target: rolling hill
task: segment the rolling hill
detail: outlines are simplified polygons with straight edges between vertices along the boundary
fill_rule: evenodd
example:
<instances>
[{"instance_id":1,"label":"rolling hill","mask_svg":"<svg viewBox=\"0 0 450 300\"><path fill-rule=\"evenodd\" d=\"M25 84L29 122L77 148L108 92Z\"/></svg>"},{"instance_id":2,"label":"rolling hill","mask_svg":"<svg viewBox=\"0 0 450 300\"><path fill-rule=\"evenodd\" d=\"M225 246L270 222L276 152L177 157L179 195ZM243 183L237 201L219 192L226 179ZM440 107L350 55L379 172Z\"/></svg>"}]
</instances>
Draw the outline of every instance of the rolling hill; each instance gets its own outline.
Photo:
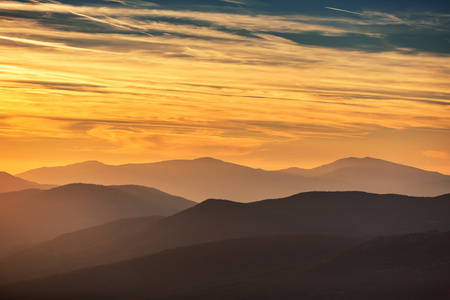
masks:
<instances>
[{"instance_id":1,"label":"rolling hill","mask_svg":"<svg viewBox=\"0 0 450 300\"><path fill-rule=\"evenodd\" d=\"M436 196L446 193L450 193L450 176L367 157L368 158L350 158L342 159L332 163L312 169L303 169L293 168L276 171L269 171L242 166L211 158L202 158L191 160L176 160L142 164L130 164L113 166L94 161L74 164L69 166L37 169L18 174L19 177L43 183L64 184L79 182L112 185L135 184L154 187L174 195L178 195L200 202L208 198L229 199L235 201L248 202L271 198L285 197L297 193L309 191L363 191L375 193L392 193L419 196Z\"/></svg>"},{"instance_id":2,"label":"rolling hill","mask_svg":"<svg viewBox=\"0 0 450 300\"><path fill-rule=\"evenodd\" d=\"M223 241L173 249L128 261L75 272L69 274L17 285L9 287L0 287L0 293L3 299L22 299L33 298L54 299L140 299L157 294L172 293L181 288L189 289L221 282L256 275L294 265L304 265L322 257L332 254L355 245L358 242L352 239L326 236L304 235L266 236Z\"/></svg>"},{"instance_id":3,"label":"rolling hill","mask_svg":"<svg viewBox=\"0 0 450 300\"><path fill-rule=\"evenodd\" d=\"M310 299L370 299L423 300L427 299L446 300L450 294L450 232L440 233L421 233L377 238L355 246L355 240L326 236L269 236L222 241L174 249L124 262L82 270L62 275L0 287L0 293L4 299L168 299L174 300L207 299L260 299L265 300Z\"/></svg>"},{"instance_id":4,"label":"rolling hill","mask_svg":"<svg viewBox=\"0 0 450 300\"><path fill-rule=\"evenodd\" d=\"M112 187L88 184L71 184L47 190L29 190L0 194L0 249L4 250L20 245L41 242L65 233L127 217L132 217L154 215L169 215L195 205L195 203L180 197L173 196L154 189L136 186L128 186Z\"/></svg>"},{"instance_id":5,"label":"rolling hill","mask_svg":"<svg viewBox=\"0 0 450 300\"><path fill-rule=\"evenodd\" d=\"M56 186L52 185L40 184L39 183L30 181L17 177L5 172L0 172L0 193L18 191L28 189L49 189Z\"/></svg>"},{"instance_id":6,"label":"rolling hill","mask_svg":"<svg viewBox=\"0 0 450 300\"><path fill-rule=\"evenodd\" d=\"M0 273L0 282L9 282L47 275L134 258L173 248L223 240L258 236L296 234L323 234L361 238L382 235L403 234L433 230L450 231L450 194L432 198L372 194L360 192L308 192L285 198L268 200L250 203L240 203L223 200L209 200L173 215L154 222L146 223L139 218L129 219L121 223L111 223L67 234L18 252L13 255L0 259L0 270L8 270L4 273ZM100 239L93 244L85 243L93 233ZM115 235L110 233L118 231ZM137 228L132 230L126 228Z\"/></svg>"}]
</instances>

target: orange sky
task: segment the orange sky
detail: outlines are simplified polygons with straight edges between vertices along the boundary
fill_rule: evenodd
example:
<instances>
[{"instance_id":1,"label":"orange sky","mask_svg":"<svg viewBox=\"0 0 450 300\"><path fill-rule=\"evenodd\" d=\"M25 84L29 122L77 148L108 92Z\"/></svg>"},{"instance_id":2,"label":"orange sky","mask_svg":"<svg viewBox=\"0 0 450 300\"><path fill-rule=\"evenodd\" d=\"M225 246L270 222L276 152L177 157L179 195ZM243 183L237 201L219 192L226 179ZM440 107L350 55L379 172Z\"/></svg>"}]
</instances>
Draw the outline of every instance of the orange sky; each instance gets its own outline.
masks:
<instances>
[{"instance_id":1,"label":"orange sky","mask_svg":"<svg viewBox=\"0 0 450 300\"><path fill-rule=\"evenodd\" d=\"M302 44L270 33L276 31L314 31L326 36L355 35L357 22L345 16L338 21L346 26L332 26L318 17L304 16L270 16L179 10L119 8L75 7L55 2L51 4L26 4L13 1L1 1L0 12L39 13L40 19L0 17L0 143L1 147L0 170L15 173L37 167L60 165L87 160L97 160L111 164L155 161L209 156L241 164L268 169L278 169L292 166L313 167L349 156L369 156L440 172L450 174L450 60L447 54L401 49L385 51L368 51ZM192 20L192 24L141 21L138 16L170 17ZM54 17L61 13L72 15L80 30L68 30L65 23ZM84 29L93 23L111 29L95 31ZM238 29L251 32L253 36L237 34ZM208 22L216 26L198 26L197 22ZM41 18L48 18L57 21L45 23ZM165 32L156 36L149 31ZM375 31L366 35L377 37ZM369 18L364 22L376 22Z\"/></svg>"}]
</instances>

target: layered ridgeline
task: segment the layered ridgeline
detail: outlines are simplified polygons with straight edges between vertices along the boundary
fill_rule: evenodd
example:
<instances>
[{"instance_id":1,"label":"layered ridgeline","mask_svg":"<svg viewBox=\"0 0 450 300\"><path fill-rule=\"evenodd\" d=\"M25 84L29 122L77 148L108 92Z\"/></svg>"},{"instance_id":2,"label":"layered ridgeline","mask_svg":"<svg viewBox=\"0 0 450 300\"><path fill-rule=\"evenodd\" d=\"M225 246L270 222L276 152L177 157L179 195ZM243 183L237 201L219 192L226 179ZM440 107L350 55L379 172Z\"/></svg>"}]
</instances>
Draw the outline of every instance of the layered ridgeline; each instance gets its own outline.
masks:
<instances>
[{"instance_id":1,"label":"layered ridgeline","mask_svg":"<svg viewBox=\"0 0 450 300\"><path fill-rule=\"evenodd\" d=\"M240 203L222 200L209 200L171 216L158 220L151 218L137 218L124 220L67 234L52 240L18 252L0 260L0 282L11 282L65 272L87 267L121 261L173 248L222 240L259 236L321 234L359 238L369 238L373 236L425 232L431 230L450 231L450 194L432 198L372 194L360 192L312 192L294 195L290 197L249 203Z\"/></svg>"},{"instance_id":2,"label":"layered ridgeline","mask_svg":"<svg viewBox=\"0 0 450 300\"><path fill-rule=\"evenodd\" d=\"M38 184L40 183L30 181L17 177L5 172L0 172L0 193L16 191L24 190L29 189L49 189L56 186L53 185L41 184Z\"/></svg>"},{"instance_id":3,"label":"layered ridgeline","mask_svg":"<svg viewBox=\"0 0 450 300\"><path fill-rule=\"evenodd\" d=\"M0 254L17 247L44 241L65 233L124 218L131 217L157 215L170 215L195 205L196 203L180 197L170 195L155 189L139 186L106 186L87 184L72 184L47 190L40 190L34 189L0 194Z\"/></svg>"},{"instance_id":4,"label":"layered ridgeline","mask_svg":"<svg viewBox=\"0 0 450 300\"><path fill-rule=\"evenodd\" d=\"M247 167L210 158L202 158L193 160L177 160L143 164L109 165L94 161L80 163L62 167L40 168L17 175L22 178L48 184L66 184L76 182L103 184L135 184L153 187L175 195L182 196L199 202L209 198L229 199L235 201L247 202L271 198L285 197L294 194L307 191L344 191L353 190L377 193L393 193L417 196L435 196L450 192L450 176L372 158L350 158L342 159L327 165L311 169L303 169L293 168L276 171L268 171Z\"/></svg>"},{"instance_id":5,"label":"layered ridgeline","mask_svg":"<svg viewBox=\"0 0 450 300\"><path fill-rule=\"evenodd\" d=\"M327 236L269 236L223 241L170 250L119 263L82 270L62 275L0 287L1 299L173 299L263 299L271 300L298 299L345 299L352 300L367 299L426 300L430 299L445 300L450 296L450 232L440 233L413 234L375 239L357 246L353 240Z\"/></svg>"}]
</instances>

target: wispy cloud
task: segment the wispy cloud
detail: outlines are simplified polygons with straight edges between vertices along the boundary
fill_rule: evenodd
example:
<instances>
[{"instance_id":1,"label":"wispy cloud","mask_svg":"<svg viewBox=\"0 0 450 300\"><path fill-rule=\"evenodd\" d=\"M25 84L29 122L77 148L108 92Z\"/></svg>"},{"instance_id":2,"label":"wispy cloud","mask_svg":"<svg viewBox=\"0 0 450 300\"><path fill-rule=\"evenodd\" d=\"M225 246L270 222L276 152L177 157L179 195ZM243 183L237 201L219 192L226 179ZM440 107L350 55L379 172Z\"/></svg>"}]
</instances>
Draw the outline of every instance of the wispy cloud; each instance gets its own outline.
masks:
<instances>
[{"instance_id":1,"label":"wispy cloud","mask_svg":"<svg viewBox=\"0 0 450 300\"><path fill-rule=\"evenodd\" d=\"M6 36L0 36L0 39L7 40L20 43L30 44L39 46L70 50L83 51L102 53L114 53L112 52L106 51L87 48L74 47L65 45L60 43L54 43L42 41L28 39L18 38Z\"/></svg>"},{"instance_id":2,"label":"wispy cloud","mask_svg":"<svg viewBox=\"0 0 450 300\"><path fill-rule=\"evenodd\" d=\"M425 150L421 152L421 154L429 158L450 159L450 155L449 153L444 151L429 150Z\"/></svg>"},{"instance_id":3,"label":"wispy cloud","mask_svg":"<svg viewBox=\"0 0 450 300\"><path fill-rule=\"evenodd\" d=\"M409 39L407 34L417 33L415 24L444 29L442 16L419 17L401 13L366 11L361 12L329 7L325 15L280 15L257 13L210 11L172 9L164 5L141 6L137 1L119 0L108 7L72 5L57 3L1 1L0 8L8 17L0 18L0 72L2 79L0 90L0 109L5 117L1 123L0 138L31 140L58 138L71 141L71 147L82 139L85 151L116 153L157 153L161 147L173 150L173 155L184 153L190 154L211 151L225 155L241 155L276 148L287 148L308 141L349 139L365 139L382 130L425 130L441 132L448 135L450 128L449 56L445 53L421 50L425 45L407 44L424 35ZM339 47L332 42L358 40L353 47ZM392 37L394 32L401 32L395 41ZM405 35L405 45L397 43ZM326 37L331 44L322 43ZM371 43L379 47L374 51Z\"/></svg>"}]
</instances>

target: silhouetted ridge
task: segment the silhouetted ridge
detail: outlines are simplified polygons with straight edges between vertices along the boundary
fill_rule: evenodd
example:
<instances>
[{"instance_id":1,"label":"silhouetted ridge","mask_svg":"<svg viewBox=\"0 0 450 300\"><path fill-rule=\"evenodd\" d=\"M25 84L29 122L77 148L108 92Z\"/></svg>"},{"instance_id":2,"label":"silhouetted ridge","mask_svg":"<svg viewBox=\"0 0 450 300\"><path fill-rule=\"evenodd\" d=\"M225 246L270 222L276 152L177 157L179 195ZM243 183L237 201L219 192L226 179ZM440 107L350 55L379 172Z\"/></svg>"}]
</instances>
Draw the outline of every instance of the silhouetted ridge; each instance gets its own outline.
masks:
<instances>
[{"instance_id":1,"label":"silhouetted ridge","mask_svg":"<svg viewBox=\"0 0 450 300\"><path fill-rule=\"evenodd\" d=\"M97 166L101 166L108 165L96 160L88 160L90 161L86 161L78 163L73 164L71 164L75 166L78 165L82 165Z\"/></svg>"},{"instance_id":2,"label":"silhouetted ridge","mask_svg":"<svg viewBox=\"0 0 450 300\"><path fill-rule=\"evenodd\" d=\"M79 183L74 183L49 190L30 193L26 191L4 194L0 194L0 253L4 250L24 244L40 242L53 238L61 234L127 217L133 217L155 215L170 215L192 206L196 203L180 197L170 195L157 190L144 187L132 186L118 187Z\"/></svg>"},{"instance_id":3,"label":"silhouetted ridge","mask_svg":"<svg viewBox=\"0 0 450 300\"><path fill-rule=\"evenodd\" d=\"M29 247L6 258L0 259L0 283L19 281L32 278L47 276L54 273L61 273L92 266L115 262L121 260L127 259L134 256L126 251L124 243L129 236L137 235L165 217L158 216L147 216L145 217L127 218L113 221L108 223L64 234L56 238L33 247Z\"/></svg>"},{"instance_id":4,"label":"silhouetted ridge","mask_svg":"<svg viewBox=\"0 0 450 300\"><path fill-rule=\"evenodd\" d=\"M86 299L93 296L97 299L146 299L146 297L161 295L166 299L171 298L163 295L176 293L180 290L189 290L221 284L255 275L259 276L293 265L303 265L322 257L336 252L354 245L357 241L351 239L326 236L306 235L287 235L283 236L266 236L220 241L187 247L177 248L119 263L82 270L59 276L54 276L49 278L0 288L0 292L11 297L5 299L14 299L19 295L24 299L31 297L44 297L41 299ZM196 299L215 299L206 296Z\"/></svg>"},{"instance_id":5,"label":"silhouetted ridge","mask_svg":"<svg viewBox=\"0 0 450 300\"><path fill-rule=\"evenodd\" d=\"M70 255L61 254L60 259L72 263L77 261L85 266L108 258L109 262L145 255L173 248L221 240L269 235L302 234L324 234L340 236L353 236L357 238L384 235L411 233L432 230L450 231L450 194L433 198L372 194L364 192L309 192L291 196L286 198L265 200L252 203L239 203L227 200L210 199L166 218L123 236L118 240L100 240L95 251L83 250L78 255L84 259L76 260ZM0 261L0 270L6 270L10 273L17 271L17 277L26 276L34 272L46 272L50 271L41 265L42 260L51 262L54 258L52 254L65 247L64 244L76 244L76 241L62 241L56 238L53 243L38 245L32 253L24 250L8 263ZM30 270L18 268L16 265L30 257L34 258L28 261L27 266ZM72 233L74 238L79 235ZM44 250L38 250L42 246Z\"/></svg>"},{"instance_id":6,"label":"silhouetted ridge","mask_svg":"<svg viewBox=\"0 0 450 300\"><path fill-rule=\"evenodd\" d=\"M50 185L40 184L36 182L26 180L12 175L6 172L0 171L0 193L18 191L28 189L48 189L53 187L55 187Z\"/></svg>"},{"instance_id":7,"label":"silhouetted ridge","mask_svg":"<svg viewBox=\"0 0 450 300\"><path fill-rule=\"evenodd\" d=\"M211 162L218 162L223 163L224 161L210 157L201 157L193 160L196 161Z\"/></svg>"},{"instance_id":8,"label":"silhouetted ridge","mask_svg":"<svg viewBox=\"0 0 450 300\"><path fill-rule=\"evenodd\" d=\"M0 292L8 299L86 299L94 295L96 299L156 299L187 300L210 299L221 300L238 299L281 300L300 299L304 300L333 299L359 300L363 299L428 300L446 300L450 294L450 232L440 233L419 233L406 235L382 237L355 246L356 241L332 236L304 235L266 236L229 240L173 249L127 261L47 278L0 287Z\"/></svg>"},{"instance_id":9,"label":"silhouetted ridge","mask_svg":"<svg viewBox=\"0 0 450 300\"><path fill-rule=\"evenodd\" d=\"M277 171L268 171L244 166L208 157L204 157L191 160L173 160L151 163L129 164L113 166L94 161L90 161L61 167L35 169L19 174L24 179L47 183L66 184L77 182L111 185L135 184L145 186L149 186L176 195L195 200L199 202L209 198L226 199L243 202L259 201L263 199L284 197L301 192L314 191L347 191L356 190L383 194L390 193L421 196L435 196L450 192L450 176L422 170L415 168L370 157L360 158L346 158L311 169L290 168Z\"/></svg>"}]
</instances>

